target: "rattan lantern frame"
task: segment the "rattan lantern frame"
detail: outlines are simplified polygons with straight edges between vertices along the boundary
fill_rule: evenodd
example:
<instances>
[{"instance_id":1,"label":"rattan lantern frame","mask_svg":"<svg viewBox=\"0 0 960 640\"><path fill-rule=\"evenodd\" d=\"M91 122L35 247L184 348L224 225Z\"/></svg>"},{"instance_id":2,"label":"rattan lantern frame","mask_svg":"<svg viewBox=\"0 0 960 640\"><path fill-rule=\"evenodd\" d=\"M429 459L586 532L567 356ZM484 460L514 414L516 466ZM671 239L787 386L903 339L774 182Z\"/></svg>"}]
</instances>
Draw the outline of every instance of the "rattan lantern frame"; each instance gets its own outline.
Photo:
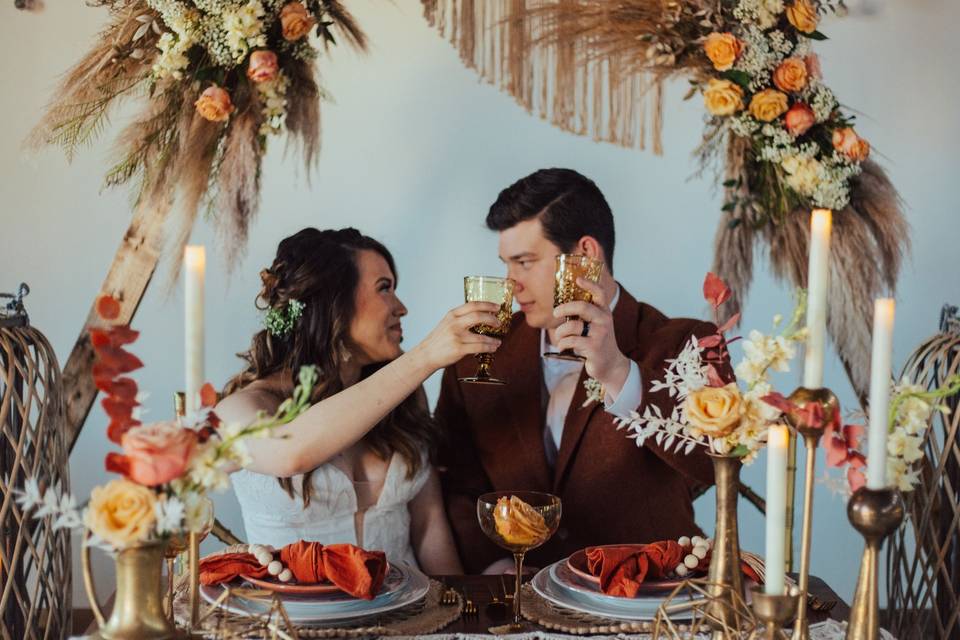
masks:
<instances>
[{"instance_id":1,"label":"rattan lantern frame","mask_svg":"<svg viewBox=\"0 0 960 640\"><path fill-rule=\"evenodd\" d=\"M30 325L21 300L30 290L23 284L16 295L1 295L12 300L0 309L0 640L26 640L67 637L71 631L72 598L70 529L54 529L54 516L38 519L22 510L16 499L27 477L36 479L42 491L54 487L62 491L69 491L68 453L63 425L63 407L60 369L53 349L43 333Z\"/></svg>"},{"instance_id":2,"label":"rattan lantern frame","mask_svg":"<svg viewBox=\"0 0 960 640\"><path fill-rule=\"evenodd\" d=\"M890 539L887 550L887 629L901 640L925 639L960 640L960 494L960 395L943 399L951 411L949 417L936 412L926 434L920 482L913 491L904 494L907 518ZM905 366L901 375L929 390L938 387L950 376L960 373L960 317L956 306L945 305L941 312L940 332L918 346Z\"/></svg>"}]
</instances>

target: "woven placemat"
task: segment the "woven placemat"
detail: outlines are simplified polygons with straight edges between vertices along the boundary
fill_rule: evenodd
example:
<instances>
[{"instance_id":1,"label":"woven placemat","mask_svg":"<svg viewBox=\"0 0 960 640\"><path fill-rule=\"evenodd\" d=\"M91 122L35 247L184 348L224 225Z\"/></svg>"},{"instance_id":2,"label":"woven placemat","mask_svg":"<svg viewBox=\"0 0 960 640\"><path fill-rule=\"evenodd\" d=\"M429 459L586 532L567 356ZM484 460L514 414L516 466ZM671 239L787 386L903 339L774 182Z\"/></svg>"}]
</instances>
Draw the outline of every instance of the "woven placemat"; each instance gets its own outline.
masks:
<instances>
[{"instance_id":1,"label":"woven placemat","mask_svg":"<svg viewBox=\"0 0 960 640\"><path fill-rule=\"evenodd\" d=\"M458 593L456 605L445 605L440 603L445 586L431 578L428 593L417 603L392 611L354 620L336 627L325 626L321 627L292 624L286 617L285 612L278 608L272 613L259 616L237 614L202 600L200 607L201 633L207 638L262 638L267 637L312 638L354 637L400 635L409 636L435 633L459 618L463 609L463 602ZM181 581L177 586L174 603L175 618L178 625L186 626L189 616L189 595L186 581Z\"/></svg>"},{"instance_id":2,"label":"woven placemat","mask_svg":"<svg viewBox=\"0 0 960 640\"><path fill-rule=\"evenodd\" d=\"M568 609L557 607L538 594L528 583L522 586L521 612L523 617L547 629L573 635L615 634L624 633L650 633L654 627L652 620L635 621L617 620L599 617ZM689 630L687 625L677 624L676 628L681 631Z\"/></svg>"}]
</instances>

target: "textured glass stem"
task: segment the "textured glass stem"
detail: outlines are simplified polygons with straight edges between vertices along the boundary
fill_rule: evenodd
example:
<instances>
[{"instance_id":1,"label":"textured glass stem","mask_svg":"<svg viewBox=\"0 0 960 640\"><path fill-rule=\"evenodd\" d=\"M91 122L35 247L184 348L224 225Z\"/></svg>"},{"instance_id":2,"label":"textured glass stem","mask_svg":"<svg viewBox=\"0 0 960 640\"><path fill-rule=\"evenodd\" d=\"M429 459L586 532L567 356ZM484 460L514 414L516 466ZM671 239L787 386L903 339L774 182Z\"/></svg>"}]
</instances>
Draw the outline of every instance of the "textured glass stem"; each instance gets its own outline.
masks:
<instances>
[{"instance_id":1,"label":"textured glass stem","mask_svg":"<svg viewBox=\"0 0 960 640\"><path fill-rule=\"evenodd\" d=\"M521 592L522 570L524 557L524 553L514 553L516 575L515 576L515 590L513 608L513 624L518 627L521 623Z\"/></svg>"}]
</instances>

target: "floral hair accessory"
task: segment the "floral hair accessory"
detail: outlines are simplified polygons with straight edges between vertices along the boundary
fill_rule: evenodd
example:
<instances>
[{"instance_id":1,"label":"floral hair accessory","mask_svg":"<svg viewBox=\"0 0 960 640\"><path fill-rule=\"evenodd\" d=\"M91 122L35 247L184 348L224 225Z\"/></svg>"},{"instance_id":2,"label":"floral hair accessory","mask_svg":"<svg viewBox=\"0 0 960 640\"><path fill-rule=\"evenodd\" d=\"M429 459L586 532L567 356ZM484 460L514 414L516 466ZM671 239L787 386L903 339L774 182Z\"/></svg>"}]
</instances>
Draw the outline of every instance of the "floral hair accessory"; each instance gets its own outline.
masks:
<instances>
[{"instance_id":1,"label":"floral hair accessory","mask_svg":"<svg viewBox=\"0 0 960 640\"><path fill-rule=\"evenodd\" d=\"M292 330L297 320L301 317L305 304L295 299L291 299L287 304L282 307L276 308L271 308L265 317L264 324L269 333L277 337L283 337Z\"/></svg>"}]
</instances>

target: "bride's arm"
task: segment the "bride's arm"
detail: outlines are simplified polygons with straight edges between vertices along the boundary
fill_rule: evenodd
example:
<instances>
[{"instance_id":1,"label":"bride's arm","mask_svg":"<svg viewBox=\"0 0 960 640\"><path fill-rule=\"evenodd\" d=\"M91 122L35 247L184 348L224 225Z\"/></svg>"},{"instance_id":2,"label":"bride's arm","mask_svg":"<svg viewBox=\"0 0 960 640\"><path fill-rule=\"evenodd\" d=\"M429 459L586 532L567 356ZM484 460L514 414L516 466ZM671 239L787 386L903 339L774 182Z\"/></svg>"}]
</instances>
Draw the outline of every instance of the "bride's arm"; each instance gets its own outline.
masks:
<instances>
[{"instance_id":1,"label":"bride's arm","mask_svg":"<svg viewBox=\"0 0 960 640\"><path fill-rule=\"evenodd\" d=\"M255 472L278 477L288 477L308 472L357 442L388 413L412 393L435 371L469 354L496 351L500 340L471 333L468 328L481 323L496 324L496 304L475 302L462 305L449 312L431 333L420 343L367 378L317 403L290 423L274 430L271 438L251 442L247 447L252 461L245 467ZM263 407L263 396L241 392L224 398L214 410L224 422L250 422Z\"/></svg>"},{"instance_id":2,"label":"bride's arm","mask_svg":"<svg viewBox=\"0 0 960 640\"><path fill-rule=\"evenodd\" d=\"M464 572L458 556L450 527L444 509L439 479L435 470L431 470L427 481L408 506L411 516L410 536L414 552L421 568L429 575L458 575Z\"/></svg>"}]
</instances>

